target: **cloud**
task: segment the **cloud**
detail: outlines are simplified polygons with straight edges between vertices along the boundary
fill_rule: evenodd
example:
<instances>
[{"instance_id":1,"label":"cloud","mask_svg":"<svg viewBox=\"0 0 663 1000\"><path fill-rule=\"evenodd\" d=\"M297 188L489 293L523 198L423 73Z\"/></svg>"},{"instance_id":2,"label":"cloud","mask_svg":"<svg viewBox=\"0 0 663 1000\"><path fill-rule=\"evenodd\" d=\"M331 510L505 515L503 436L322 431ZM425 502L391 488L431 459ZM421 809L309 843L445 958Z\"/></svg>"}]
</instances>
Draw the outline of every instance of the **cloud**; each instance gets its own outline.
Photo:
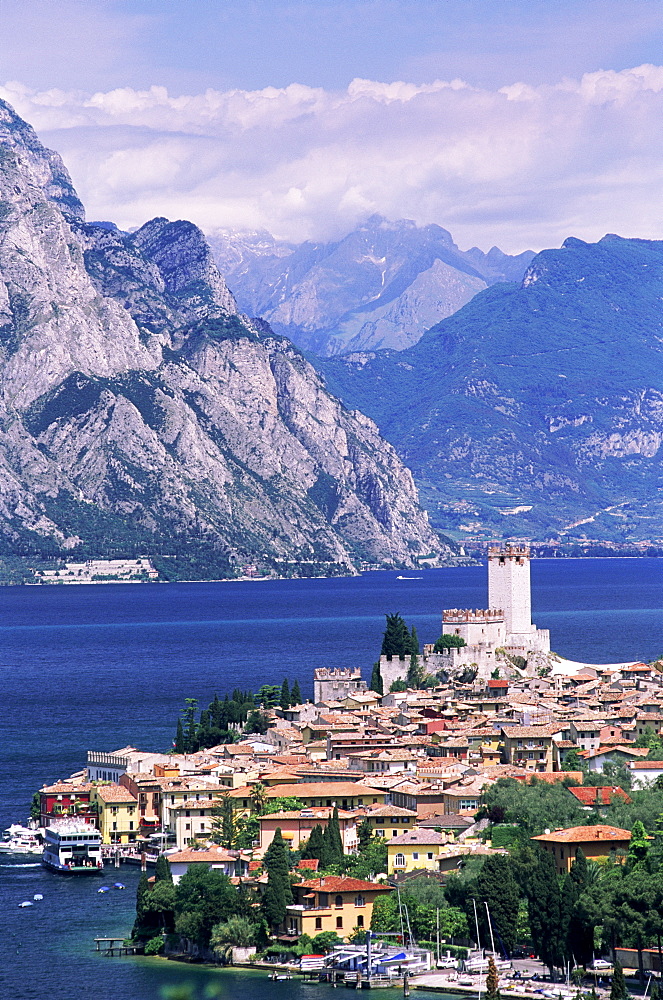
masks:
<instances>
[{"instance_id":1,"label":"cloud","mask_svg":"<svg viewBox=\"0 0 663 1000\"><path fill-rule=\"evenodd\" d=\"M335 238L372 212L447 226L462 247L497 245L510 252L558 245L568 234L593 241L608 231L648 238L662 238L663 133L660 128L663 99L663 66L645 65L621 71L600 71L535 87L524 80L492 91L455 80L422 84L355 79L345 90L333 91L296 84L252 90L211 90L177 97L158 85L142 90L126 87L92 93L54 89L39 91L18 83L6 83L0 92L37 130L44 142L61 152L91 218L113 219L122 227L138 226L155 214L191 219L208 231L221 227L263 228L290 240Z\"/></svg>"}]
</instances>

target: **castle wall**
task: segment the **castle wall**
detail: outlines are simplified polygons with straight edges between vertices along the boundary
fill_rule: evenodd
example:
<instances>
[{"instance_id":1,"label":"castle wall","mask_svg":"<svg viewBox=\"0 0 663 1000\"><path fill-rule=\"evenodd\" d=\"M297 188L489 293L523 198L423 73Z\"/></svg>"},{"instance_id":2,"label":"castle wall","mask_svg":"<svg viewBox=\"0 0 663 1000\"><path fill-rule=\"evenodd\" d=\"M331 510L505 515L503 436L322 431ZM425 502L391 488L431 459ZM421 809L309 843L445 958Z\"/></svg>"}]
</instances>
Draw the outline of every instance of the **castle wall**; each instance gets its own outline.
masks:
<instances>
[{"instance_id":1,"label":"castle wall","mask_svg":"<svg viewBox=\"0 0 663 1000\"><path fill-rule=\"evenodd\" d=\"M505 638L505 621L500 609L479 610L450 609L443 612L442 633L456 635L464 639L466 645L474 645L482 643L487 643L498 646L504 644Z\"/></svg>"},{"instance_id":2,"label":"castle wall","mask_svg":"<svg viewBox=\"0 0 663 1000\"><path fill-rule=\"evenodd\" d=\"M349 669L317 668L314 672L314 704L330 701L340 701L351 695L363 692L367 690L366 682L362 679L360 669Z\"/></svg>"}]
</instances>

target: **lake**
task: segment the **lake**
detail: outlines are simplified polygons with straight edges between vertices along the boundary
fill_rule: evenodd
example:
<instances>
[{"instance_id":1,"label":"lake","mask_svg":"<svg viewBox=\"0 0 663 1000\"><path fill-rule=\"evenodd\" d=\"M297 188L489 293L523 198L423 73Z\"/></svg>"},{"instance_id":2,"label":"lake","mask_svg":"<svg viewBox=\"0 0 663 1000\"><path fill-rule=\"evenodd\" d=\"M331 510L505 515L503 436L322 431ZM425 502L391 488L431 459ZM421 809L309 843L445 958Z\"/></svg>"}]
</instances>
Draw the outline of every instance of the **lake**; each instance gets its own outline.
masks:
<instances>
[{"instance_id":1,"label":"lake","mask_svg":"<svg viewBox=\"0 0 663 1000\"><path fill-rule=\"evenodd\" d=\"M187 584L0 588L0 661L6 714L0 726L0 754L3 762L0 819L3 828L26 817L32 795L39 786L83 768L87 749L113 750L129 743L144 749L164 750L172 744L178 712L187 696L203 703L236 687L257 690L261 684L298 679L304 696L311 696L314 666L360 667L367 678L379 652L385 613L399 612L417 629L421 643L438 638L443 607L485 607L487 600L486 568L478 566L420 571L414 580L399 580L396 572L367 573L360 577L311 580ZM127 932L131 925L137 872L120 871L128 890L98 895L93 881L60 878L42 870L30 858L10 859L0 869L1 929L5 955L0 967L1 996L20 1000L60 993L64 1000L156 1000L163 983L198 980L201 991L211 976L221 976L225 995L255 1000L263 995L264 980L251 974L184 969L155 960L105 959L89 953L93 937ZM654 658L663 652L663 559L550 560L532 562L533 619L539 627L550 629L552 649L567 658L599 663ZM294 982L268 985L270 998L289 1000L324 995L325 988ZM45 900L20 910L19 902L41 892Z\"/></svg>"}]
</instances>

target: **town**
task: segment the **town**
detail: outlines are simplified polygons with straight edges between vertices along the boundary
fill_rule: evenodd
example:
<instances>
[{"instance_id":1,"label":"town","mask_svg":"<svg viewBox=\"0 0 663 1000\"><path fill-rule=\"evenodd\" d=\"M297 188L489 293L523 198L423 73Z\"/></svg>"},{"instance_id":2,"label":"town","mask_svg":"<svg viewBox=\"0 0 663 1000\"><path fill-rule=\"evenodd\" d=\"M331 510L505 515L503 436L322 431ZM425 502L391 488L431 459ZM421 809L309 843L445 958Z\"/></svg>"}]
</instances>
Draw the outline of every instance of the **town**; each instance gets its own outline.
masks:
<instances>
[{"instance_id":1,"label":"town","mask_svg":"<svg viewBox=\"0 0 663 1000\"><path fill-rule=\"evenodd\" d=\"M549 633L531 622L530 554L526 545L489 547L487 608L443 610L440 638L419 648L416 632L398 615L388 615L381 656L375 662L369 688L359 669L315 667L313 701L302 701L298 682L217 699L198 715L197 703L189 700L177 727L173 752L150 752L127 746L110 753L90 749L79 773L38 790L32 804L33 825L79 840L94 830L85 860L62 862L62 869L102 867L102 858L108 864L135 863L143 866L133 938L149 954L163 953L207 960L279 961L283 967L363 985L427 974L421 982L456 993L476 989L470 974L487 974L481 988L496 996L498 977L522 995L534 989L531 968L518 969L517 956L538 957L554 979L598 989L610 979L613 1000L626 996L623 974L635 976L652 993L663 968L663 662L594 665L566 660L551 651Z\"/></svg>"}]
</instances>

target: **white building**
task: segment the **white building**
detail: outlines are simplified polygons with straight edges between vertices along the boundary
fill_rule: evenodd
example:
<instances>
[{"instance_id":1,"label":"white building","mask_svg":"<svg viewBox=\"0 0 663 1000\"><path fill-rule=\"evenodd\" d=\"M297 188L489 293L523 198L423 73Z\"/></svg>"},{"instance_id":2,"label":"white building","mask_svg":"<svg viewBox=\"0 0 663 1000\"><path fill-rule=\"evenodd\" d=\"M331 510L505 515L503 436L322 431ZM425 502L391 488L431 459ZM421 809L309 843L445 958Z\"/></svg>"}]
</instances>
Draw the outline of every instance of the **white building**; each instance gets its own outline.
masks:
<instances>
[{"instance_id":1,"label":"white building","mask_svg":"<svg viewBox=\"0 0 663 1000\"><path fill-rule=\"evenodd\" d=\"M549 631L537 629L531 620L530 547L523 544L508 544L505 546L493 545L488 548L488 604L490 609L499 609L504 615L505 646L525 649L525 655L530 651L550 652L550 640Z\"/></svg>"}]
</instances>

